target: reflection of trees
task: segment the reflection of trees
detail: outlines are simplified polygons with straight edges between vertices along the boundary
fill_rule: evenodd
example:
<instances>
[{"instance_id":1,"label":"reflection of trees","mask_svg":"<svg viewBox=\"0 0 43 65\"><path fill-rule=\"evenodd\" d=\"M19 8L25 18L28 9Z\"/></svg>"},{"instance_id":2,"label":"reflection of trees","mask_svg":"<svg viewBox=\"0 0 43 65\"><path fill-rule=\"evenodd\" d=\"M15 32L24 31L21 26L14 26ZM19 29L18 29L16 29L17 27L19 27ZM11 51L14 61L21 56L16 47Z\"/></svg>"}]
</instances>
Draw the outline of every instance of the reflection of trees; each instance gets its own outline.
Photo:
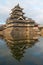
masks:
<instances>
[{"instance_id":1,"label":"reflection of trees","mask_svg":"<svg viewBox=\"0 0 43 65\"><path fill-rule=\"evenodd\" d=\"M26 51L25 50L30 47L32 47L35 43L36 42L28 43L22 42L24 43L20 42L16 41L17 42L13 41L15 43L9 42L11 43L8 42L7 44L11 50L11 52L14 58L18 60L19 62L23 56L24 58L24 54Z\"/></svg>"}]
</instances>

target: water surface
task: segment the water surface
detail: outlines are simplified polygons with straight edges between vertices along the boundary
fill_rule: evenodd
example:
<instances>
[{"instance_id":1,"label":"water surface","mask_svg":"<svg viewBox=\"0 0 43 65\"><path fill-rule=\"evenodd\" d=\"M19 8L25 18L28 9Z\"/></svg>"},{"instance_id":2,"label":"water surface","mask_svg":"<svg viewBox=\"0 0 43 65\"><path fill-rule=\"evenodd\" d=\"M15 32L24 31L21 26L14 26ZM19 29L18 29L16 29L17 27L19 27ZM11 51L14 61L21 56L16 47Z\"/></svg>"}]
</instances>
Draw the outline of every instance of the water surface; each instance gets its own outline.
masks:
<instances>
[{"instance_id":1,"label":"water surface","mask_svg":"<svg viewBox=\"0 0 43 65\"><path fill-rule=\"evenodd\" d=\"M17 44L19 43L13 44L6 41L5 40L5 39L0 38L0 65L43 65L43 38L41 37L38 39L40 40L34 43L29 44L31 43L27 43L23 44L25 43L21 43Z\"/></svg>"}]
</instances>

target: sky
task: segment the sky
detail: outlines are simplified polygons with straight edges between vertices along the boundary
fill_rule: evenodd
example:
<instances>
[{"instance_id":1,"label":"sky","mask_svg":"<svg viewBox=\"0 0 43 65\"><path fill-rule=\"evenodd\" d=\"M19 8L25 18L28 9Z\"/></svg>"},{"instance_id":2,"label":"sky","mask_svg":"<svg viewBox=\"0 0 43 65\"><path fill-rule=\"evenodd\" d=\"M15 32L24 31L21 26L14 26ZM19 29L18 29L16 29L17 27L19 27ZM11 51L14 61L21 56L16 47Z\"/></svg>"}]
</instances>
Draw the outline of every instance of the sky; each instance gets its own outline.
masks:
<instances>
[{"instance_id":1,"label":"sky","mask_svg":"<svg viewBox=\"0 0 43 65\"><path fill-rule=\"evenodd\" d=\"M37 22L39 24L43 24L43 0L0 0L0 24L5 24L6 22L7 17L8 18L12 8L19 3L20 7L24 8L23 12L25 12L25 16L29 18L31 18Z\"/></svg>"}]
</instances>

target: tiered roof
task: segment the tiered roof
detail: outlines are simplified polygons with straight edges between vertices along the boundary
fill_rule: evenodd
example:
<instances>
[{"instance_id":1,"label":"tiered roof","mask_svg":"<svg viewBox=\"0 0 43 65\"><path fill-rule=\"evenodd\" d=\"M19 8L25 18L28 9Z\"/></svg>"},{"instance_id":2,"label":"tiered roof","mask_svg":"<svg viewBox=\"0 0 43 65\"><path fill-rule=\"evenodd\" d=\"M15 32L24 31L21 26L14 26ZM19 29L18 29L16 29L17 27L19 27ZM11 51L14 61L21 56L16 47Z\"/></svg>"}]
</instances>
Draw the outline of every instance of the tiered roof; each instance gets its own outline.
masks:
<instances>
[{"instance_id":1,"label":"tiered roof","mask_svg":"<svg viewBox=\"0 0 43 65\"><path fill-rule=\"evenodd\" d=\"M19 4L17 5L12 9L11 8L11 12L12 10L10 18L15 19L20 19L18 18L25 19L24 15L25 13L24 14L22 10L24 9L20 7Z\"/></svg>"}]
</instances>

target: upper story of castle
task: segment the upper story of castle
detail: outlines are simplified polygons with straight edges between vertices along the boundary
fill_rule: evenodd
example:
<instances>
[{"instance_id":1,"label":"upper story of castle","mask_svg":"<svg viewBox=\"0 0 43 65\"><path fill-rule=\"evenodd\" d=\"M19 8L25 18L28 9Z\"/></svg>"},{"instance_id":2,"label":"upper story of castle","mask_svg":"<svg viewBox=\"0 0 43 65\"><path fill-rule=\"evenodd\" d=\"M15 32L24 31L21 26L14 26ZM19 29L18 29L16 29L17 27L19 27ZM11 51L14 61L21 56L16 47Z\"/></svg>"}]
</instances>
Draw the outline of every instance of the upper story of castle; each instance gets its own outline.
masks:
<instances>
[{"instance_id":1,"label":"upper story of castle","mask_svg":"<svg viewBox=\"0 0 43 65\"><path fill-rule=\"evenodd\" d=\"M25 26L29 25L33 26L32 25L34 26L35 25L35 21L30 18L25 17L24 13L25 14L23 11L23 8L20 7L18 3L13 9L11 9L10 17L7 19L6 24L9 25L9 24L12 25L13 24L14 25L18 24L17 25L21 24L19 25L27 25Z\"/></svg>"},{"instance_id":2,"label":"upper story of castle","mask_svg":"<svg viewBox=\"0 0 43 65\"><path fill-rule=\"evenodd\" d=\"M23 15L26 13L23 12L23 8L20 7L18 3L12 10L11 8L10 19L22 20L25 20L26 17Z\"/></svg>"}]
</instances>

